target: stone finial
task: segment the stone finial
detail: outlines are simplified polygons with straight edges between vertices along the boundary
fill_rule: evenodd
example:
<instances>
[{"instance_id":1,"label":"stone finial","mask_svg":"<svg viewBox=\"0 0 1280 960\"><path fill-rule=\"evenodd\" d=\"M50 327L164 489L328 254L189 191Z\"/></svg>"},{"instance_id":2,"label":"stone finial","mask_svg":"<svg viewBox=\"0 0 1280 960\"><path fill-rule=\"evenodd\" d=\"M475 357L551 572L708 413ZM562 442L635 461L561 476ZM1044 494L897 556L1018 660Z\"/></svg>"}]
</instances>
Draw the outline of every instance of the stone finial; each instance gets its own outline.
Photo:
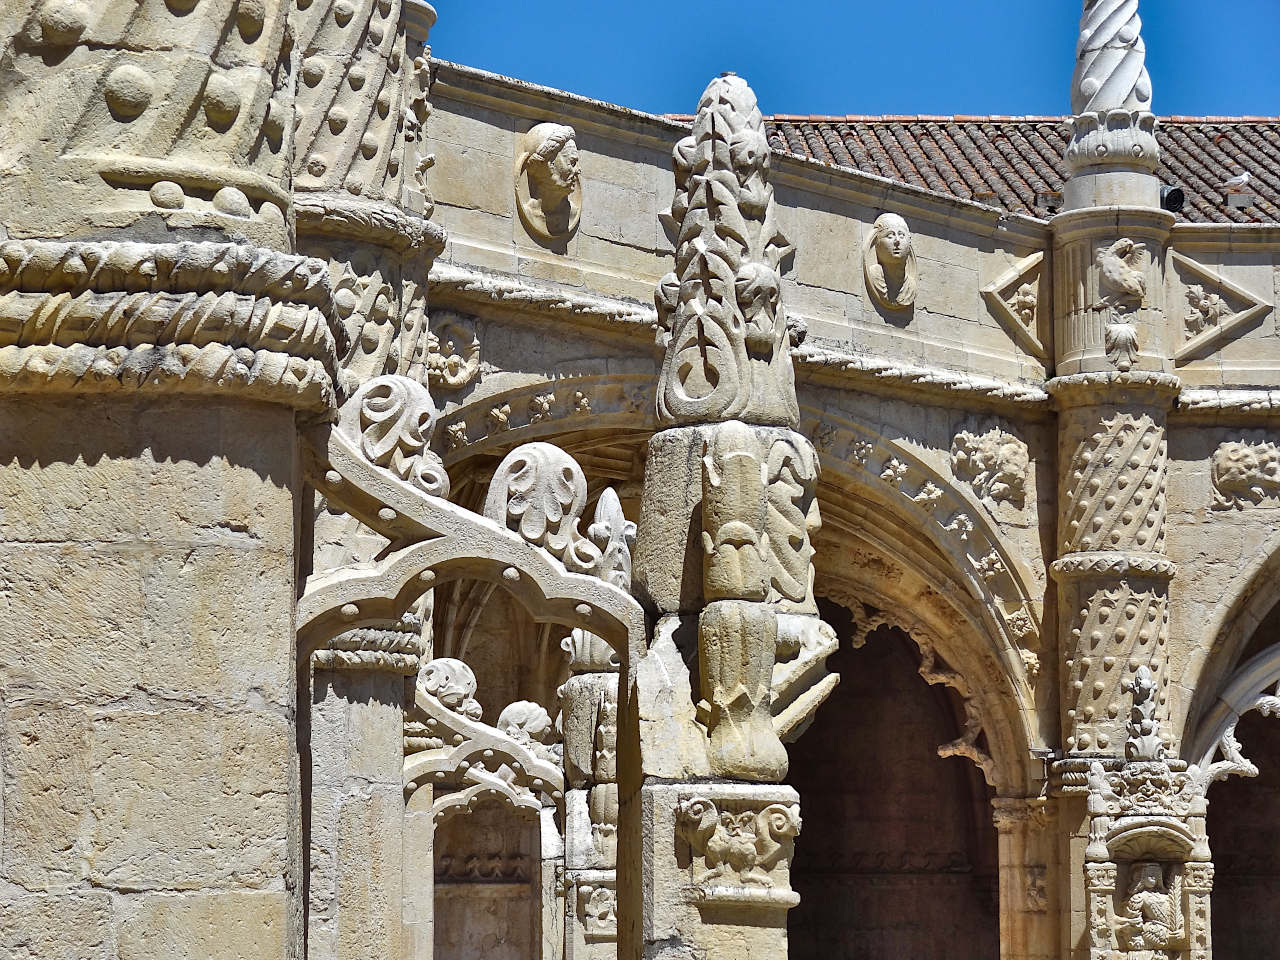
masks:
<instances>
[{"instance_id":1,"label":"stone finial","mask_svg":"<svg viewBox=\"0 0 1280 960\"><path fill-rule=\"evenodd\" d=\"M795 427L798 415L778 264L792 248L780 230L769 174L771 151L756 97L745 81L729 74L712 80L700 99L692 134L678 143L672 156L677 186L670 211L663 217L675 234L676 270L660 282L655 301L668 329L666 353L658 388L658 419L663 426L721 422L736 418L750 423Z\"/></svg>"},{"instance_id":2,"label":"stone finial","mask_svg":"<svg viewBox=\"0 0 1280 960\"><path fill-rule=\"evenodd\" d=\"M1141 35L1141 20L1138 13L1138 0L1086 0L1077 47L1077 62L1072 85L1072 112L1077 115L1112 110L1151 111L1152 87L1145 63L1145 45Z\"/></svg>"},{"instance_id":3,"label":"stone finial","mask_svg":"<svg viewBox=\"0 0 1280 960\"><path fill-rule=\"evenodd\" d=\"M1137 0L1084 0L1072 92L1072 138L1065 157L1072 175L1063 191L1067 209L1113 205L1159 206L1158 182L1154 176L1159 160L1159 148L1155 138L1156 118L1151 111L1152 87L1148 73Z\"/></svg>"}]
</instances>

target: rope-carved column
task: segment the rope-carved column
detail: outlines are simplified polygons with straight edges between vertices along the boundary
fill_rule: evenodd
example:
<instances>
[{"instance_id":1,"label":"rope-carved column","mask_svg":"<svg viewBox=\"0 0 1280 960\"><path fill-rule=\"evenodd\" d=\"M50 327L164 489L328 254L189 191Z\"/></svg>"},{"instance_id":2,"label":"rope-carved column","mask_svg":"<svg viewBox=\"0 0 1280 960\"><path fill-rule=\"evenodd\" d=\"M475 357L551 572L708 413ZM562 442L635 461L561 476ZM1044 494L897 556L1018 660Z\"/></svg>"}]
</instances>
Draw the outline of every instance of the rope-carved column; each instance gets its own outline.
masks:
<instances>
[{"instance_id":1,"label":"rope-carved column","mask_svg":"<svg viewBox=\"0 0 1280 960\"><path fill-rule=\"evenodd\" d=\"M1071 926L1064 932L1076 957L1107 935L1091 913L1117 882L1114 862L1087 855L1090 811L1097 801L1089 787L1090 770L1117 771L1126 765L1126 740L1131 738L1129 693L1140 674L1148 680L1153 718L1167 718L1169 588L1176 568L1165 552L1168 417L1181 383L1168 372L1164 306L1164 250L1174 218L1159 208L1158 152L1137 0L1085 0L1072 89L1073 133L1066 157L1071 176L1064 190L1066 212L1054 218L1055 379L1047 384L1059 411L1059 488L1058 557L1051 567L1058 591L1063 758L1054 767L1061 827L1064 901L1060 905Z\"/></svg>"},{"instance_id":2,"label":"rope-carved column","mask_svg":"<svg viewBox=\"0 0 1280 960\"><path fill-rule=\"evenodd\" d=\"M676 194L666 222L675 235L676 269L661 281L655 297L668 340L656 398L660 431L650 440L636 561L637 592L657 619L648 675L642 666L640 700L644 773L673 782L646 781L642 795L646 839L644 941L681 942L705 957L786 956L786 911L798 901L787 880L793 843L800 827L798 797L780 782L788 760L772 719L771 692L776 660L794 655L808 635L822 630L813 599L810 534L816 525L817 460L811 444L796 432L798 414L785 318L780 299L780 262L792 250L777 224L772 188L768 182L770 151L755 97L744 80L728 74L712 81L700 101L692 133L675 147ZM696 649L705 728L690 708L689 674L684 662ZM744 852L730 862L721 855L727 843Z\"/></svg>"},{"instance_id":3,"label":"rope-carved column","mask_svg":"<svg viewBox=\"0 0 1280 960\"><path fill-rule=\"evenodd\" d=\"M16 843L0 870L6 889L33 894L12 901L23 953L164 953L166 939L195 951L278 960L304 954L304 893L294 633L304 485L298 470L300 419L332 413L336 371L331 288L325 263L294 252L292 182L294 4L280 0L232 3L11 0L0 15L0 236L0 434L5 438L0 543L8 598L17 614L0 627L0 670L7 676L6 757L22 742L22 770L6 760L5 837ZM30 695L22 707L7 694L19 686Z\"/></svg>"}]
</instances>

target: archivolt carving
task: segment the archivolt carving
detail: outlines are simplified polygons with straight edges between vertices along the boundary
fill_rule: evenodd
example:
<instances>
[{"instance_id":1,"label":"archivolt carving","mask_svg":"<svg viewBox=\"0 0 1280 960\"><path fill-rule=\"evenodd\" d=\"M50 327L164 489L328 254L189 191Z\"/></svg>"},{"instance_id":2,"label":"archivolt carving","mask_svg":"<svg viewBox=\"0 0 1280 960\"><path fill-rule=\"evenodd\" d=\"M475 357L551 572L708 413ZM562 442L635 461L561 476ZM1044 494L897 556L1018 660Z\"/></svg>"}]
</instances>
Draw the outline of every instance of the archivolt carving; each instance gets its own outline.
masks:
<instances>
[{"instance_id":1,"label":"archivolt carving","mask_svg":"<svg viewBox=\"0 0 1280 960\"><path fill-rule=\"evenodd\" d=\"M898 503L904 516L927 518L926 530L931 538L948 554L957 569L970 572L970 590L976 598L989 594L998 601L989 605L1013 643L1024 648L1038 649L1041 615L1019 562L1009 554L991 524L986 512L953 484L897 444L888 443L872 433L860 431L837 422L823 413L819 422L835 427L823 467L838 475L843 474Z\"/></svg>"}]
</instances>

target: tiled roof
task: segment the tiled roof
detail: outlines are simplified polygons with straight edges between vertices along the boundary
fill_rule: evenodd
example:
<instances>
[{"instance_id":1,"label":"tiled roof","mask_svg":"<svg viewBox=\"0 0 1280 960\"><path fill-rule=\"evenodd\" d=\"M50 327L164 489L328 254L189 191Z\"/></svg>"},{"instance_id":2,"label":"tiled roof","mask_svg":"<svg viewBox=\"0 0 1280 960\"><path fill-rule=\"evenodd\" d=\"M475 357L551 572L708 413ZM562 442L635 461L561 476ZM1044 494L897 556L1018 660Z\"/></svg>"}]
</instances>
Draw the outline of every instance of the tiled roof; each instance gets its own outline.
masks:
<instances>
[{"instance_id":1,"label":"tiled roof","mask_svg":"<svg viewBox=\"0 0 1280 960\"><path fill-rule=\"evenodd\" d=\"M1069 121L1064 117L1023 116L810 116L778 115L766 118L771 143L778 150L1042 218L1051 216L1066 173L1063 158L1069 137ZM1187 197L1179 219L1194 222L1280 222L1280 117L1163 117L1157 131L1162 153L1161 181L1181 187ZM1258 197L1255 205L1244 209L1229 208L1219 185L1246 170L1253 175L1249 190Z\"/></svg>"}]
</instances>

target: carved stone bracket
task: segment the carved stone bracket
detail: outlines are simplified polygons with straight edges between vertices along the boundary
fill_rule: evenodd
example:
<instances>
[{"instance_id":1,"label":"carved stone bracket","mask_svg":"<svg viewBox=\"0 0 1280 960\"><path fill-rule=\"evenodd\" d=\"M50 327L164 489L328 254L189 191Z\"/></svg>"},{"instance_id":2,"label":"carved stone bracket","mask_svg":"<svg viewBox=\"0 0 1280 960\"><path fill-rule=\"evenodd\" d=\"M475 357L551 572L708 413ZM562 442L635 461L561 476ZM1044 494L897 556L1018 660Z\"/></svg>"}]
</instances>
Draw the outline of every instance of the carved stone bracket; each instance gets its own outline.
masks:
<instances>
[{"instance_id":1,"label":"carved stone bracket","mask_svg":"<svg viewBox=\"0 0 1280 960\"><path fill-rule=\"evenodd\" d=\"M705 794L693 793L682 795L674 810L679 837L687 851L689 884L686 895L701 906L753 907L789 909L799 903L799 896L789 888L789 868L801 822L798 803L781 798L773 803L755 794L740 793L721 787Z\"/></svg>"}]
</instances>

